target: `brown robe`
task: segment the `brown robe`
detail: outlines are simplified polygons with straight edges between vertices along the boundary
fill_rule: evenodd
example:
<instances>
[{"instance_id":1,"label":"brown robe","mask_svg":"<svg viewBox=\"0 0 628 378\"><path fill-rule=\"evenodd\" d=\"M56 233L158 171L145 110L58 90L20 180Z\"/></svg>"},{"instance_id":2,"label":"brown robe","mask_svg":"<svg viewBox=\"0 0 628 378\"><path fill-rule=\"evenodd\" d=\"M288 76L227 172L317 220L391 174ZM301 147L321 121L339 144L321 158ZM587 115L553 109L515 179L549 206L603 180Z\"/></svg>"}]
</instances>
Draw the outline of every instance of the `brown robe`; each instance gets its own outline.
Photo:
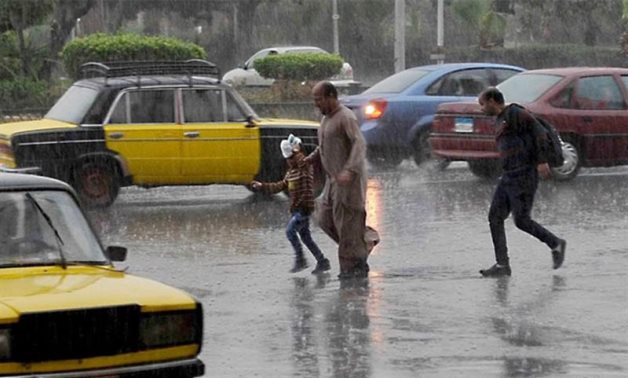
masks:
<instances>
[{"instance_id":1,"label":"brown robe","mask_svg":"<svg viewBox=\"0 0 628 378\"><path fill-rule=\"evenodd\" d=\"M318 205L316 217L319 225L330 237L338 243L338 255L341 272L349 272L355 268L365 266L370 251L379 240L377 232L365 224L366 218L365 201L367 185L366 154L366 144L355 116L352 111L343 105L339 105L333 112L323 118L318 133L319 147L311 154L311 159L320 159L327 178L321 201ZM352 181L346 185L338 185L335 178L342 170L350 170L353 174Z\"/></svg>"}]
</instances>

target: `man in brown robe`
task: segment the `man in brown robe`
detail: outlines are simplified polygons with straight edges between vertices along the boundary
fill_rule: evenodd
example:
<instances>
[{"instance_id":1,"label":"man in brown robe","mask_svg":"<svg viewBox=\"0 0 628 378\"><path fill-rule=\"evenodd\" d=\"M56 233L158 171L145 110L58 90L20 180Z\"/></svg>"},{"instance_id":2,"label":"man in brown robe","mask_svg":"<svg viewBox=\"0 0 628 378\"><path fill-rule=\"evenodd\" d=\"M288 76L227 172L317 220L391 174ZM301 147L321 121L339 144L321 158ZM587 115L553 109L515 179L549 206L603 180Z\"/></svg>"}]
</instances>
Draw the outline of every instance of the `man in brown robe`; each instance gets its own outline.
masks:
<instances>
[{"instance_id":1,"label":"man in brown robe","mask_svg":"<svg viewBox=\"0 0 628 378\"><path fill-rule=\"evenodd\" d=\"M338 253L340 269L339 278L367 277L369 269L367 259L371 249L380 241L376 231L365 224L366 220L365 200L367 185L366 156L366 144L355 116L351 110L339 103L336 89L330 82L325 81L317 83L312 91L315 106L320 110L323 116L318 133L319 146L307 159L311 161L319 160L327 176L322 201L318 204L317 217L320 228L338 244Z\"/></svg>"}]
</instances>

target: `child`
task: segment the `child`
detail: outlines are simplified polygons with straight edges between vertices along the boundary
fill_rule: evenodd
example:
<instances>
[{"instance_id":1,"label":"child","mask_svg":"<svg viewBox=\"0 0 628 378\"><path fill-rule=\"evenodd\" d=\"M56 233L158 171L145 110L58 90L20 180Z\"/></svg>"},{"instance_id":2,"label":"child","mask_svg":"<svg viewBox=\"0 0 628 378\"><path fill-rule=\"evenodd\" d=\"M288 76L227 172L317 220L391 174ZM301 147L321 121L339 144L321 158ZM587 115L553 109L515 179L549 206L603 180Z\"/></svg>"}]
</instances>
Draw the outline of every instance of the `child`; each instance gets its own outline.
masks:
<instances>
[{"instance_id":1,"label":"child","mask_svg":"<svg viewBox=\"0 0 628 378\"><path fill-rule=\"evenodd\" d=\"M305 156L303 152L300 139L290 134L287 140L282 140L280 145L283 156L287 159L288 170L283 180L273 183L263 183L256 181L251 181L251 187L255 190L260 190L267 193L277 193L287 188L290 196L290 211L292 216L287 226L286 234L295 251L295 263L290 272L295 273L307 268L308 264L304 256L301 241L305 244L317 260L317 264L312 274L320 273L330 269L330 263L313 240L311 236L309 225L309 217L314 209L313 180L313 169L305 160Z\"/></svg>"}]
</instances>

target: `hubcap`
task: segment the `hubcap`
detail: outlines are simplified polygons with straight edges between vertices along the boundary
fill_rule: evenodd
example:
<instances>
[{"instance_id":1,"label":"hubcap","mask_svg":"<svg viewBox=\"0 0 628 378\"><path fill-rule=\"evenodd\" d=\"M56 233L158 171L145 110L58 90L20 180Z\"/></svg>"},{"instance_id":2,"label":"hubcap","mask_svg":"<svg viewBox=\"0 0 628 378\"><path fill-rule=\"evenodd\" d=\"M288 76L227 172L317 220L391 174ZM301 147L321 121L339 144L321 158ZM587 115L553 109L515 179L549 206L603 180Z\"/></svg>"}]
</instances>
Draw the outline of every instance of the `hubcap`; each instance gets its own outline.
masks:
<instances>
[{"instance_id":1,"label":"hubcap","mask_svg":"<svg viewBox=\"0 0 628 378\"><path fill-rule=\"evenodd\" d=\"M567 142L563 142L562 149L564 159L564 163L562 166L554 168L555 173L563 176L567 176L573 172L578 167L579 161L578 152L576 148L572 144Z\"/></svg>"}]
</instances>

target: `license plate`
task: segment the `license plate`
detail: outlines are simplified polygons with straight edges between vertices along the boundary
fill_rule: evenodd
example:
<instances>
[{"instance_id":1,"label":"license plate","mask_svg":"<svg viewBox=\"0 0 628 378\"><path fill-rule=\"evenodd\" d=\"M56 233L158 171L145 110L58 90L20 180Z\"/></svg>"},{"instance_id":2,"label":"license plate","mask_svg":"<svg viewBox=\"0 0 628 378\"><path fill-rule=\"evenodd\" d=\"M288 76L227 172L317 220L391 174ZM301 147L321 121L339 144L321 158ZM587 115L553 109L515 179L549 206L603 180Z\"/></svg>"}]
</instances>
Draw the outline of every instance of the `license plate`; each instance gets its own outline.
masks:
<instances>
[{"instance_id":1,"label":"license plate","mask_svg":"<svg viewBox=\"0 0 628 378\"><path fill-rule=\"evenodd\" d=\"M456 119L455 117L454 131L460 133L472 133L473 131L473 120L474 119L465 117L465 118L461 117L457 117Z\"/></svg>"}]
</instances>

